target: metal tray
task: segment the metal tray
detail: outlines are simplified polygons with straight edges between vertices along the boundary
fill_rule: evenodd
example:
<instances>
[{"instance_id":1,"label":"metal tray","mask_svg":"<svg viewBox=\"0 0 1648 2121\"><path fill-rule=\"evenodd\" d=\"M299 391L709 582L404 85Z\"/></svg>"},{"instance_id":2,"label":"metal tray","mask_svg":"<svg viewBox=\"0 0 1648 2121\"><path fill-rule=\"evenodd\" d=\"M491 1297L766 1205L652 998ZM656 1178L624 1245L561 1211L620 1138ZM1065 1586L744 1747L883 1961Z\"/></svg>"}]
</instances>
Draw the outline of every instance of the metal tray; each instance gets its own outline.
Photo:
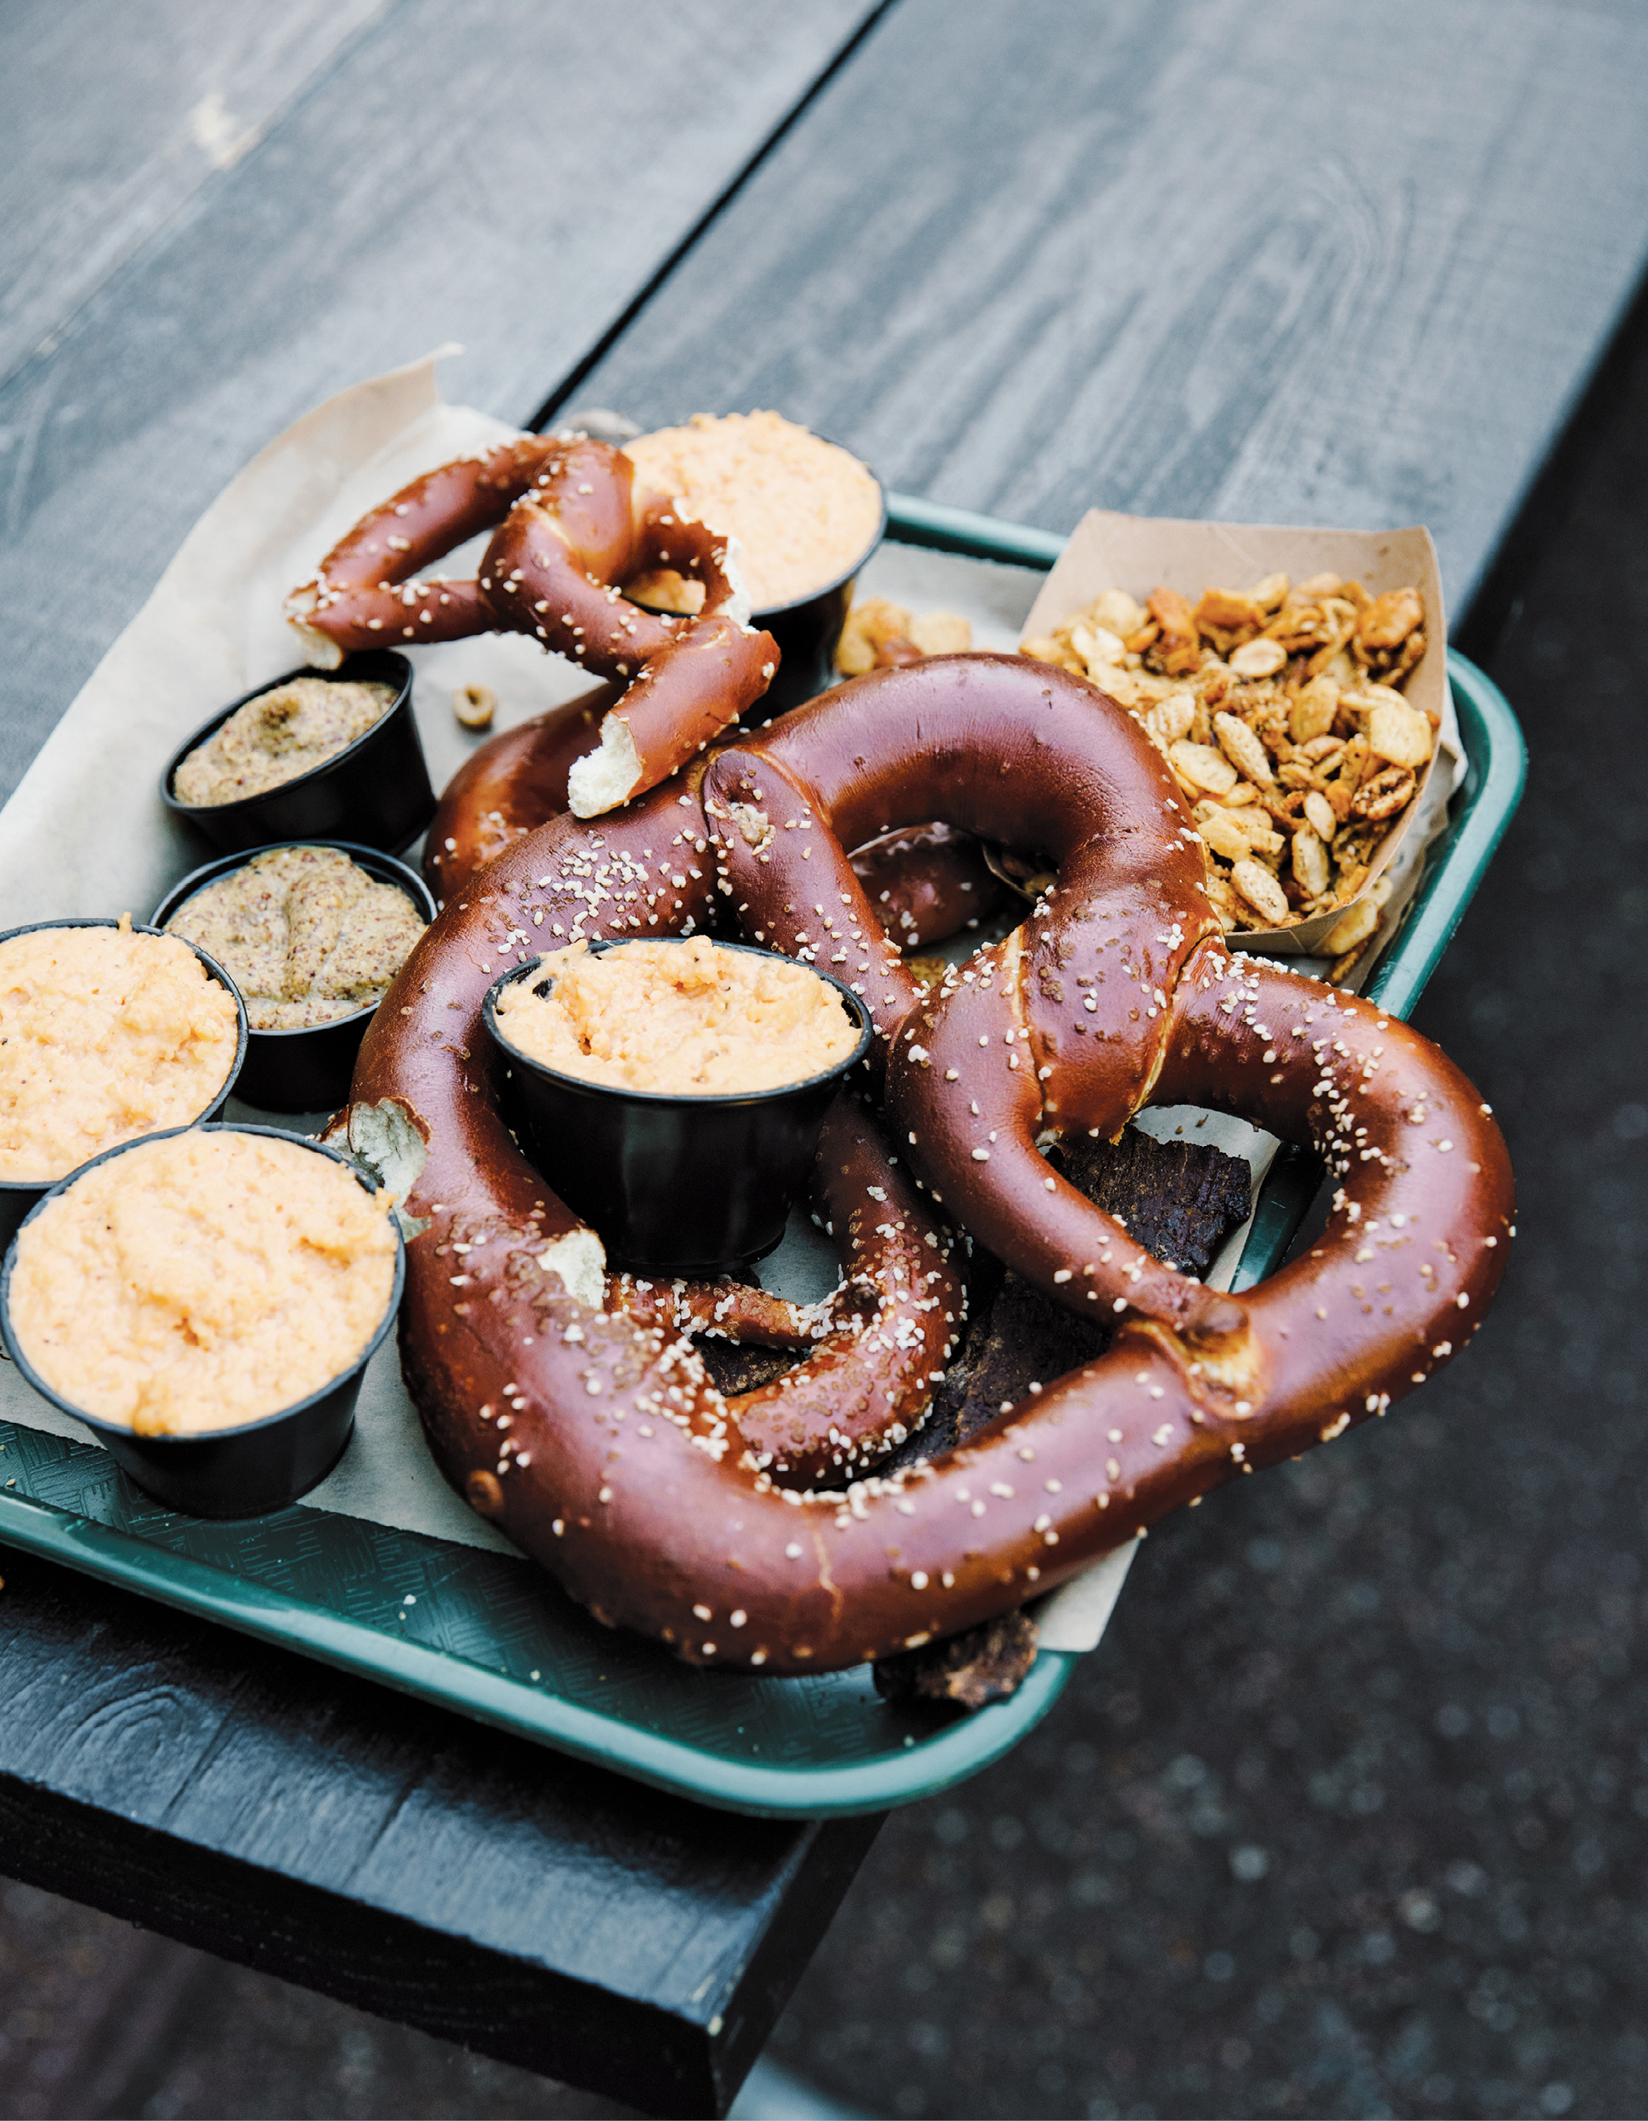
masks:
<instances>
[{"instance_id":1,"label":"metal tray","mask_svg":"<svg viewBox=\"0 0 1648 2121\"><path fill-rule=\"evenodd\" d=\"M1045 1650L1014 1698L958 1722L885 1704L864 1669L789 1680L706 1672L682 1666L642 1639L598 1626L532 1563L301 1506L256 1520L214 1525L160 1509L129 1484L101 1450L0 1421L0 1541L716 1807L770 1815L824 1816L876 1810L926 1797L975 1773L1015 1745L1054 1705L1077 1659ZM1447 834L1432 849L1428 871L1368 990L1390 1012L1407 1015L1444 950L1521 795L1525 753L1514 715L1496 687L1461 657L1450 656L1450 674L1468 766ZM1050 568L1065 542L1050 534L910 499L890 497L890 538L1017 566ZM1278 1265L1316 1190L1309 1158L1280 1157L1261 1195L1236 1285L1249 1286Z\"/></svg>"}]
</instances>

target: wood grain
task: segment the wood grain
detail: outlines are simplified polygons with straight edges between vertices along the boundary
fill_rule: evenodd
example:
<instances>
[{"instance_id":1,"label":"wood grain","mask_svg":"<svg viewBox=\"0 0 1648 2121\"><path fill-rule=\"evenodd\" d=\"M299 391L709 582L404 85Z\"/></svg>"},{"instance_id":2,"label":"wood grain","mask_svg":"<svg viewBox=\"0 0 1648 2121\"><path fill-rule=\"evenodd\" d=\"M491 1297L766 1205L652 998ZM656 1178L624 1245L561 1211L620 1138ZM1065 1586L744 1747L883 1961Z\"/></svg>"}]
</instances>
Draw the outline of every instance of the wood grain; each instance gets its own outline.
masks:
<instances>
[{"instance_id":1,"label":"wood grain","mask_svg":"<svg viewBox=\"0 0 1648 2121\"><path fill-rule=\"evenodd\" d=\"M1349 11L1302 0L1122 0L1098 12L1076 0L1023 0L1012 8L907 0L883 21L580 390L654 425L694 410L773 405L851 444L898 488L1062 530L1092 504L1162 514L1376 527L1424 520L1436 534L1453 605L1468 597L1648 257L1648 15L1567 7L1384 0Z\"/></svg>"},{"instance_id":2,"label":"wood grain","mask_svg":"<svg viewBox=\"0 0 1648 2121\"><path fill-rule=\"evenodd\" d=\"M280 113L386 5L388 0L290 0L275 9L228 8L208 0L167 0L164 6L113 9L96 0L13 0L0 31L0 136L7 144L0 170L0 385L59 333L90 295L193 198L246 154Z\"/></svg>"},{"instance_id":3,"label":"wood grain","mask_svg":"<svg viewBox=\"0 0 1648 2121\"><path fill-rule=\"evenodd\" d=\"M755 2057L876 1831L875 1819L801 1826L710 1813L20 1556L8 1556L0 1620L0 1870L374 2011L660 2113L720 2112Z\"/></svg>"},{"instance_id":4,"label":"wood grain","mask_svg":"<svg viewBox=\"0 0 1648 2121\"><path fill-rule=\"evenodd\" d=\"M605 10L486 0L456 10L438 0L398 0L353 39L230 169L212 178L0 393L0 605L12 615L0 725L0 791L4 793L204 507L243 463L299 413L342 385L459 339L471 350L450 372L450 394L523 420L619 315L767 139L870 10L870 0L819 0L807 9L773 10L754 0L684 8L672 0L637 0L617 18ZM9 66L13 18L0 16L0 75Z\"/></svg>"}]
</instances>

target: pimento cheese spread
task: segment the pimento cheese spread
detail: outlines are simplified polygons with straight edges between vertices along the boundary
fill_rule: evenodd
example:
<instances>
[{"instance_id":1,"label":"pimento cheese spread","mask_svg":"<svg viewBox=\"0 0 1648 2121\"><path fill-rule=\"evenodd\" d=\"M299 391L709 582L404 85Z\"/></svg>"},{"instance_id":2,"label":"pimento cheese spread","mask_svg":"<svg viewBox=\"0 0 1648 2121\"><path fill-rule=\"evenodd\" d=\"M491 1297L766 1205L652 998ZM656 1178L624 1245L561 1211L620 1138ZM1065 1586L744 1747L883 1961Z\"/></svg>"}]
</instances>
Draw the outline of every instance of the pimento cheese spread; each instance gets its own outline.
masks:
<instances>
[{"instance_id":1,"label":"pimento cheese spread","mask_svg":"<svg viewBox=\"0 0 1648 2121\"><path fill-rule=\"evenodd\" d=\"M314 770L364 735L392 707L397 689L390 684L302 676L275 687L242 705L209 737L186 756L173 774L172 791L179 802L198 807L216 806L264 792Z\"/></svg>"},{"instance_id":2,"label":"pimento cheese spread","mask_svg":"<svg viewBox=\"0 0 1648 2121\"><path fill-rule=\"evenodd\" d=\"M235 1001L181 939L133 932L125 915L119 926L36 929L0 942L0 1180L53 1182L109 1147L199 1118L223 1087L240 1040Z\"/></svg>"},{"instance_id":3,"label":"pimento cheese spread","mask_svg":"<svg viewBox=\"0 0 1648 2121\"><path fill-rule=\"evenodd\" d=\"M378 1004L424 930L423 916L403 890L376 879L340 851L324 847L295 847L263 851L193 894L166 923L169 932L196 942L229 971L246 1003L250 1028L260 1031L312 1027Z\"/></svg>"},{"instance_id":4,"label":"pimento cheese spread","mask_svg":"<svg viewBox=\"0 0 1648 2121\"><path fill-rule=\"evenodd\" d=\"M397 1242L384 1204L367 1193L346 1167L295 1142L231 1132L193 1130L135 1146L80 1176L20 1233L10 1286L10 1319L20 1348L42 1378L75 1409L146 1434L195 1434L255 1421L299 1402L351 1368L381 1323L393 1289Z\"/></svg>"},{"instance_id":5,"label":"pimento cheese spread","mask_svg":"<svg viewBox=\"0 0 1648 2121\"><path fill-rule=\"evenodd\" d=\"M548 995L536 991L545 981L524 979L503 988L495 1008L501 1030L524 1054L558 1072L610 1086L666 1095L739 1095L805 1081L845 1062L858 1044L860 1032L832 986L807 968L781 956L722 948L702 936L676 941L635 941L594 954L580 941L546 961Z\"/></svg>"},{"instance_id":6,"label":"pimento cheese spread","mask_svg":"<svg viewBox=\"0 0 1648 2121\"><path fill-rule=\"evenodd\" d=\"M697 414L687 425L659 431L623 445L635 469L635 493L668 497L684 513L740 541L742 573L757 613L785 605L834 583L864 557L877 534L882 512L881 487L870 472L845 450L768 410L719 418ZM667 569L635 578L628 593L651 605L673 611L696 611L702 603L702 586Z\"/></svg>"}]
</instances>

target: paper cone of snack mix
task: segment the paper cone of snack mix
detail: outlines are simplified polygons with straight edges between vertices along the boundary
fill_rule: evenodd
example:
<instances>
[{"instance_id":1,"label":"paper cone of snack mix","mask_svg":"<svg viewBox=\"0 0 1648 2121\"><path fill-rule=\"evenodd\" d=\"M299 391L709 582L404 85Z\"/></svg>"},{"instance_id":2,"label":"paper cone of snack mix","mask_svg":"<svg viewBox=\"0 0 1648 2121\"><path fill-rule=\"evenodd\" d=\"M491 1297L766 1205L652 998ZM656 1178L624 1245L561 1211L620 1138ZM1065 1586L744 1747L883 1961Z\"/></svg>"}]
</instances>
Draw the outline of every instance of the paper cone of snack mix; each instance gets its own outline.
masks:
<instances>
[{"instance_id":1,"label":"paper cone of snack mix","mask_svg":"<svg viewBox=\"0 0 1648 2121\"><path fill-rule=\"evenodd\" d=\"M1222 842L1215 900L1235 907L1234 945L1279 955L1340 955L1363 942L1376 923L1381 881L1424 805L1446 703L1445 616L1435 548L1424 527L1368 532L1154 519L1093 509L1081 520L1028 615L1020 647L1085 673L1143 720L1176 767L1209 842ZM1288 725L1291 773L1253 737L1233 730L1204 706L1197 725L1208 743L1173 734L1197 688L1207 689L1209 652L1241 669L1243 647L1269 638L1292 645L1291 659L1268 681L1272 715L1315 684ZM1072 624L1106 592L1126 593L1108 609L1125 626L1130 598L1150 630L1149 598L1162 588L1178 592L1188 609L1166 606L1168 618L1226 619L1214 643L1203 626L1188 628L1177 656L1171 622L1140 659L1111 627L1089 622L1071 640ZM1269 819L1269 840L1244 790L1271 797L1317 792L1313 814L1324 825L1323 800L1335 804L1336 839L1297 850L1290 843L1308 819ZM1308 878L1322 875L1319 848L1327 854L1327 894L1337 902L1282 923L1278 896L1297 859ZM1367 608L1332 592L1303 599L1299 590L1326 575L1360 587L1369 601L1393 598L1337 651L1331 647L1353 603L1361 626ZM1334 718L1322 734L1358 737L1359 750L1328 755L1326 777L1293 738L1324 720L1331 705ZM1363 805L1376 811L1406 787L1411 772L1413 793L1389 823L1336 812L1367 788ZM1394 647L1378 645L1413 615L1392 593L1416 589L1423 606L1421 655L1416 632ZM1270 872L1270 885L1250 867L1241 874L1273 916L1232 887L1236 858ZM1232 689L1237 705L1263 698L1264 677ZM1145 667L1163 659L1162 641L1181 668L1178 676ZM1232 789L1222 790L1218 759L1238 761ZM1242 759L1273 774L1263 787L1239 766ZM1411 709L1429 720L1428 757L1415 760L1425 741ZM1211 590L1237 593L1229 605L1202 599ZM1314 627L1323 639L1314 650L1298 636ZM1209 789L1186 777L1186 768L1217 784ZM1298 786L1307 773L1321 783L1316 792ZM1245 827L1251 842L1246 857L1237 855ZM1233 794L1238 820L1221 816ZM1259 649L1245 660L1262 664L1270 651Z\"/></svg>"}]
</instances>

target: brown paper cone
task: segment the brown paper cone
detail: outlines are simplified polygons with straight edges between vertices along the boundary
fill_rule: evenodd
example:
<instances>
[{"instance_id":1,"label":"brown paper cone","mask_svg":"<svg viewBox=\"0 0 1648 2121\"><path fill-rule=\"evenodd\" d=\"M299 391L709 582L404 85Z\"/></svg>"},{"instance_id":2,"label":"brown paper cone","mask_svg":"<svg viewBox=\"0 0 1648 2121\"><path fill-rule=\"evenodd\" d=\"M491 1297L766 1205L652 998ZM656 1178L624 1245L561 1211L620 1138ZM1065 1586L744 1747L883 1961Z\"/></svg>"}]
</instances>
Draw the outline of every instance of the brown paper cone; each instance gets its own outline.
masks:
<instances>
[{"instance_id":1,"label":"brown paper cone","mask_svg":"<svg viewBox=\"0 0 1648 2121\"><path fill-rule=\"evenodd\" d=\"M1277 571L1297 581L1328 570L1360 581L1372 596L1411 585L1417 587L1425 603L1426 652L1402 689L1409 702L1440 719L1446 704L1445 612L1436 552L1429 532L1422 525L1379 533L1148 518L1095 509L1083 517L1031 608L1021 639L1047 635L1108 588L1124 589L1141 602L1158 586L1174 587L1194 602L1209 587L1241 588ZM1239 931L1229 938L1233 946L1275 955L1318 955L1323 939L1389 868L1405 836L1419 818L1439 751L1435 743L1414 799L1381 844L1358 899L1284 929Z\"/></svg>"}]
</instances>

